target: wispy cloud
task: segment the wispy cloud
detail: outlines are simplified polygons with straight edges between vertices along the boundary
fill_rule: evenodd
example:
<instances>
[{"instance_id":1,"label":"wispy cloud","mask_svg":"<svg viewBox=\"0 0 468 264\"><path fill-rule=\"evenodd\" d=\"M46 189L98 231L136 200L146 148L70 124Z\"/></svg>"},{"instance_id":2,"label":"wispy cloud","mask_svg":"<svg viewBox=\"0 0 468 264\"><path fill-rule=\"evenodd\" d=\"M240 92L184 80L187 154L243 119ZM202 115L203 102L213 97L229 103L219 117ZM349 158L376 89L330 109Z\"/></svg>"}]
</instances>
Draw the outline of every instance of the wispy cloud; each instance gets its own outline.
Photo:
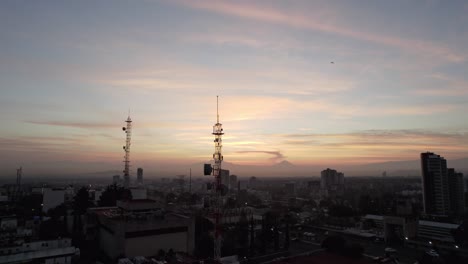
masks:
<instances>
[{"instance_id":1,"label":"wispy cloud","mask_svg":"<svg viewBox=\"0 0 468 264\"><path fill-rule=\"evenodd\" d=\"M39 125L56 126L66 127L81 128L85 129L102 128L107 128L118 127L118 124L109 123L101 122L92 123L88 122L77 122L57 121L24 121L27 123Z\"/></svg>"},{"instance_id":2,"label":"wispy cloud","mask_svg":"<svg viewBox=\"0 0 468 264\"><path fill-rule=\"evenodd\" d=\"M468 96L468 82L454 77L450 77L444 74L440 73L435 73L428 76L432 81L429 87L425 87L422 89L415 89L409 92L416 95L431 96L450 96L454 97L461 96Z\"/></svg>"},{"instance_id":3,"label":"wispy cloud","mask_svg":"<svg viewBox=\"0 0 468 264\"><path fill-rule=\"evenodd\" d=\"M130 89L134 92L142 92L172 91L176 90L193 92L194 90L215 91L223 90L228 91L263 92L266 88L271 94L290 95L319 95L349 91L355 87L355 82L349 79L326 76L322 73L302 70L291 71L286 67L275 67L263 68L259 65L253 70L249 68L245 69L223 69L203 67L196 65L170 65L160 69L142 68L137 71L116 72L104 73L101 77L96 79L95 82L102 85L115 86Z\"/></svg>"},{"instance_id":4,"label":"wispy cloud","mask_svg":"<svg viewBox=\"0 0 468 264\"><path fill-rule=\"evenodd\" d=\"M409 130L372 130L346 133L336 134L316 134L312 133L304 134L289 134L279 136L283 139L279 145L286 149L290 150L295 149L299 143L301 149L314 149L314 152L321 153L322 158L328 158L333 157L342 158L346 158L351 161L357 156L368 155L373 158L385 159L394 158L392 159L402 160L410 158L420 152L427 151L431 151L449 153L449 156L457 158L468 156L468 152L466 150L468 146L468 132L464 131L458 132L438 132L423 130Z\"/></svg>"},{"instance_id":5,"label":"wispy cloud","mask_svg":"<svg viewBox=\"0 0 468 264\"><path fill-rule=\"evenodd\" d=\"M319 20L314 20L311 15L306 16L299 13L288 13L265 6L256 5L251 3L244 3L228 1L192 1L178 0L177 3L197 9L229 15L237 17L255 20L270 23L280 24L303 29L318 31L375 43L393 47L419 54L428 54L454 62L465 61L465 56L457 53L446 47L419 40L402 38L393 36L382 35L353 29L344 25L337 25L329 23L324 23ZM340 14L335 14L336 17Z\"/></svg>"}]
</instances>

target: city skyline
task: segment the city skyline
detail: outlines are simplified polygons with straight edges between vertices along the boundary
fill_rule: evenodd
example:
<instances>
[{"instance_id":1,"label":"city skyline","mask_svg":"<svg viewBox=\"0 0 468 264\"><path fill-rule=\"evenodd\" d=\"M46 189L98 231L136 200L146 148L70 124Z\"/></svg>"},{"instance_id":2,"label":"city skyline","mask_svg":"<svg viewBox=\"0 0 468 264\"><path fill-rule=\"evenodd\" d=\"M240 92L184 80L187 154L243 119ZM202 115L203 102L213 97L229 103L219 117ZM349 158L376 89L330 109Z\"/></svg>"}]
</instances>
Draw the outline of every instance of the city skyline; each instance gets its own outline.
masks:
<instances>
[{"instance_id":1,"label":"city skyline","mask_svg":"<svg viewBox=\"0 0 468 264\"><path fill-rule=\"evenodd\" d=\"M461 1L396 1L388 2L364 1L352 4L345 1L298 1L286 4L281 1L262 2L240 1L177 1L101 2L78 2L71 4L50 1L32 2L2 1L0 5L0 90L0 116L4 123L0 130L3 176L14 175L15 169L22 166L28 171L74 171L83 166L82 172L121 169L125 139L121 131L129 108L133 123L131 160L134 168L152 166L155 172L161 167L176 172L178 167L208 161L212 155L213 143L211 129L216 120L216 95L220 95L220 123L224 124L223 153L226 162L243 165L269 166L286 161L299 166L332 167L338 168L392 161L417 160L419 153L429 151L442 155L449 160L468 158L468 124L464 122L468 99L468 30L464 27L468 22L468 3Z\"/></svg>"}]
</instances>

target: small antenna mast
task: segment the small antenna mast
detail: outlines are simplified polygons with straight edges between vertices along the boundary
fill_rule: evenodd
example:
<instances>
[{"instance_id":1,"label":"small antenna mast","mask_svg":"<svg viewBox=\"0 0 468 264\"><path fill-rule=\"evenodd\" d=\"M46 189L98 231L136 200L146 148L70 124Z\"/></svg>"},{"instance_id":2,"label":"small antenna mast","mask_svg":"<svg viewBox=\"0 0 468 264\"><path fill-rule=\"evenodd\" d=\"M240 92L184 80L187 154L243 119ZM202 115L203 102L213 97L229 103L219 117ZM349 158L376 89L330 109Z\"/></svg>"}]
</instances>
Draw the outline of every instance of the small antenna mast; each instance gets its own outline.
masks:
<instances>
[{"instance_id":1,"label":"small antenna mast","mask_svg":"<svg viewBox=\"0 0 468 264\"><path fill-rule=\"evenodd\" d=\"M190 195L192 192L191 193L192 182L192 171L190 167L190 172L189 185L189 189Z\"/></svg>"}]
</instances>

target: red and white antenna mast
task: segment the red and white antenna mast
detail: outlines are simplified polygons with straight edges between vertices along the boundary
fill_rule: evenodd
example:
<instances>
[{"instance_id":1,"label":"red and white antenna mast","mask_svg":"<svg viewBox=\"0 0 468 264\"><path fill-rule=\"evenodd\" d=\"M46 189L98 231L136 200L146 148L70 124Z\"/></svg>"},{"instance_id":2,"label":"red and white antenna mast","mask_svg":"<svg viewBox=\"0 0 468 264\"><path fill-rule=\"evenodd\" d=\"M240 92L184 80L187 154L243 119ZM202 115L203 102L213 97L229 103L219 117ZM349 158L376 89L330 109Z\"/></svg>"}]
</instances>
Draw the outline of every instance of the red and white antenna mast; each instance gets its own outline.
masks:
<instances>
[{"instance_id":1,"label":"red and white antenna mast","mask_svg":"<svg viewBox=\"0 0 468 264\"><path fill-rule=\"evenodd\" d=\"M130 112L126 121L126 127L122 127L122 129L126 134L126 145L122 147L125 153L124 160L124 171L123 169L124 177L124 187L128 188L130 185L130 153L131 139L132 121L130 117Z\"/></svg>"},{"instance_id":2,"label":"red and white antenna mast","mask_svg":"<svg viewBox=\"0 0 468 264\"><path fill-rule=\"evenodd\" d=\"M212 133L215 137L214 144L215 142L215 151L213 155L214 162L213 169L213 173L215 180L215 186L214 190L215 194L214 214L215 220L214 245L214 260L219 261L221 257L221 250L222 236L221 232L222 227L221 222L222 217L221 210L222 205L221 194L222 190L221 177L221 164L223 159L222 152L222 135L224 134L223 130L222 125L219 121L218 102L218 95L217 97L217 123L213 127L213 133Z\"/></svg>"}]
</instances>

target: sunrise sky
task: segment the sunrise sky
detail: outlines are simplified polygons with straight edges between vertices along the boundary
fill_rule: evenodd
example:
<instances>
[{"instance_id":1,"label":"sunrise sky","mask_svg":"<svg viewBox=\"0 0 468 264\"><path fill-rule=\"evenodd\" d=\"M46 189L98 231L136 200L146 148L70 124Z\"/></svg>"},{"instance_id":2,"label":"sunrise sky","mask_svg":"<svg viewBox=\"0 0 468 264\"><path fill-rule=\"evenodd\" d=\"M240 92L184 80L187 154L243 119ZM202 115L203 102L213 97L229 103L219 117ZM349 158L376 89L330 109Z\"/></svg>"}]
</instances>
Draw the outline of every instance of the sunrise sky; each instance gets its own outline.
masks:
<instances>
[{"instance_id":1,"label":"sunrise sky","mask_svg":"<svg viewBox=\"0 0 468 264\"><path fill-rule=\"evenodd\" d=\"M2 175L13 175L15 167L22 165L32 173L37 168L66 171L65 162L72 162L84 171L114 169L109 164L121 165L125 135L121 130L129 110L134 123L131 160L136 167L151 164L190 164L209 160L214 150L211 129L216 120L216 95L220 95L220 118L226 132L223 149L225 161L238 164L264 165L287 161L299 165L361 164L377 162L418 159L420 151L433 151L450 159L468 157L468 2L435 0L355 1L199 1L167 0L126 1L0 1L0 135Z\"/></svg>"}]
</instances>

